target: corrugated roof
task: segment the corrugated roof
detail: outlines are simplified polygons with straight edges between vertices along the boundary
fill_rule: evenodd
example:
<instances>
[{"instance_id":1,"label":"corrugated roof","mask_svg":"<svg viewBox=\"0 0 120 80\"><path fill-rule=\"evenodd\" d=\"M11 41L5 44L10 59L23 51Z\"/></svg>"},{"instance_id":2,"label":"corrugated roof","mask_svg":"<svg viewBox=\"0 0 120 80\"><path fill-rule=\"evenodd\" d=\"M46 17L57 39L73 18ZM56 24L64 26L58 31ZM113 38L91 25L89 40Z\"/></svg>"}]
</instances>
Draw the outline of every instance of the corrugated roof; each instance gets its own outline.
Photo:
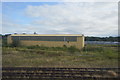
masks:
<instances>
[{"instance_id":1,"label":"corrugated roof","mask_svg":"<svg viewBox=\"0 0 120 80\"><path fill-rule=\"evenodd\" d=\"M84 35L76 34L13 34L10 36L82 36Z\"/></svg>"}]
</instances>

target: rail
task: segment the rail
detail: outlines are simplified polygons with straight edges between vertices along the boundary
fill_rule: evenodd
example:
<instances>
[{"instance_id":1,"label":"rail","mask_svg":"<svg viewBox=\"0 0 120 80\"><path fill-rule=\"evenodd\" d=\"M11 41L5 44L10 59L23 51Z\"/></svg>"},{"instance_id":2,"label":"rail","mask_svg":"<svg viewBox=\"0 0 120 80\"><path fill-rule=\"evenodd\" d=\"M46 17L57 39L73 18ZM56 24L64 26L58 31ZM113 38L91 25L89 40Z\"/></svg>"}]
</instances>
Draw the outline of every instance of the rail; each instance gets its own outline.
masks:
<instances>
[{"instance_id":1,"label":"rail","mask_svg":"<svg viewBox=\"0 0 120 80\"><path fill-rule=\"evenodd\" d=\"M118 80L119 78L119 72L120 68L52 68L42 67L44 68L40 67L3 67L2 70L2 78L7 80L8 79L16 80L19 79L24 80L28 79L33 80L83 80L81 79L90 80L107 80L105 79L110 80Z\"/></svg>"}]
</instances>

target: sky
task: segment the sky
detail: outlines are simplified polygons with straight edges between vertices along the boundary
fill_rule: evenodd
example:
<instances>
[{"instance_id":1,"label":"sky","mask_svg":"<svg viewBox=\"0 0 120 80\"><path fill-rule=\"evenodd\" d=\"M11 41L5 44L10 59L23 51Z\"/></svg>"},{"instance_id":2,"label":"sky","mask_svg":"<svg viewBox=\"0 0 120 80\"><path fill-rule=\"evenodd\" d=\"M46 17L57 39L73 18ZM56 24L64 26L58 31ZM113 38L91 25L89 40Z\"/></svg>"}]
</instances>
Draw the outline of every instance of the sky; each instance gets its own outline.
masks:
<instances>
[{"instance_id":1,"label":"sky","mask_svg":"<svg viewBox=\"0 0 120 80\"><path fill-rule=\"evenodd\" d=\"M2 15L2 24L2 32L0 32L0 33L5 34L11 34L16 33L20 34L24 33L28 34L32 34L35 32L37 32L39 34L83 34L86 36L97 36L101 37L110 36L118 36L118 3L116 2L2 2Z\"/></svg>"}]
</instances>

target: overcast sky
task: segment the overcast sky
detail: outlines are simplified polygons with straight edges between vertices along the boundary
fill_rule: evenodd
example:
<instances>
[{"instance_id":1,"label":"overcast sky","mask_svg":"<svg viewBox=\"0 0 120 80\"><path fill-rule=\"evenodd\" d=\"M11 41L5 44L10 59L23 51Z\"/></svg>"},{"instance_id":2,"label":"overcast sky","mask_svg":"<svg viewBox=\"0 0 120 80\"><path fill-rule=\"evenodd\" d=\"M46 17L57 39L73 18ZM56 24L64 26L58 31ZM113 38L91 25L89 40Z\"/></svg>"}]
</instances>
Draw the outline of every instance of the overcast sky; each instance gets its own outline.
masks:
<instances>
[{"instance_id":1,"label":"overcast sky","mask_svg":"<svg viewBox=\"0 0 120 80\"><path fill-rule=\"evenodd\" d=\"M15 33L24 33L31 34L35 32L36 32L39 34L83 34L86 36L117 36L118 34L118 3L116 2L3 2L2 5L2 14L1 13L2 17L2 34Z\"/></svg>"}]
</instances>

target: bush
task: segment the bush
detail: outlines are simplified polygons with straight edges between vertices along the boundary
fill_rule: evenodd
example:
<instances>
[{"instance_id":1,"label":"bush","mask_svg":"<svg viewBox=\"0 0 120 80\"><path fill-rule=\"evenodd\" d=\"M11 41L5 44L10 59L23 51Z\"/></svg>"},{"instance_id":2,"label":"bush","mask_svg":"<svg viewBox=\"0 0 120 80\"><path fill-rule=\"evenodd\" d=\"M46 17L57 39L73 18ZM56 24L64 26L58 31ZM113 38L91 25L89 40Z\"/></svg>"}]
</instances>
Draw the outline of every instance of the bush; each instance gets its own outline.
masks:
<instances>
[{"instance_id":1,"label":"bush","mask_svg":"<svg viewBox=\"0 0 120 80\"><path fill-rule=\"evenodd\" d=\"M83 51L89 51L96 52L100 52L104 50L104 48L103 47L93 46L87 46L83 48Z\"/></svg>"},{"instance_id":2,"label":"bush","mask_svg":"<svg viewBox=\"0 0 120 80\"><path fill-rule=\"evenodd\" d=\"M67 48L67 46L65 45L62 46L65 48Z\"/></svg>"},{"instance_id":3,"label":"bush","mask_svg":"<svg viewBox=\"0 0 120 80\"><path fill-rule=\"evenodd\" d=\"M69 48L68 46L68 51L71 53L75 53L73 52L77 51L79 50L74 46L70 46Z\"/></svg>"},{"instance_id":4,"label":"bush","mask_svg":"<svg viewBox=\"0 0 120 80\"><path fill-rule=\"evenodd\" d=\"M49 50L61 51L66 51L68 49L65 47L50 47Z\"/></svg>"},{"instance_id":5,"label":"bush","mask_svg":"<svg viewBox=\"0 0 120 80\"><path fill-rule=\"evenodd\" d=\"M12 44L9 46L14 47L20 47L20 41L18 40L13 40Z\"/></svg>"},{"instance_id":6,"label":"bush","mask_svg":"<svg viewBox=\"0 0 120 80\"><path fill-rule=\"evenodd\" d=\"M36 49L45 50L49 48L47 47L37 45L33 46L27 46L28 49Z\"/></svg>"}]
</instances>

